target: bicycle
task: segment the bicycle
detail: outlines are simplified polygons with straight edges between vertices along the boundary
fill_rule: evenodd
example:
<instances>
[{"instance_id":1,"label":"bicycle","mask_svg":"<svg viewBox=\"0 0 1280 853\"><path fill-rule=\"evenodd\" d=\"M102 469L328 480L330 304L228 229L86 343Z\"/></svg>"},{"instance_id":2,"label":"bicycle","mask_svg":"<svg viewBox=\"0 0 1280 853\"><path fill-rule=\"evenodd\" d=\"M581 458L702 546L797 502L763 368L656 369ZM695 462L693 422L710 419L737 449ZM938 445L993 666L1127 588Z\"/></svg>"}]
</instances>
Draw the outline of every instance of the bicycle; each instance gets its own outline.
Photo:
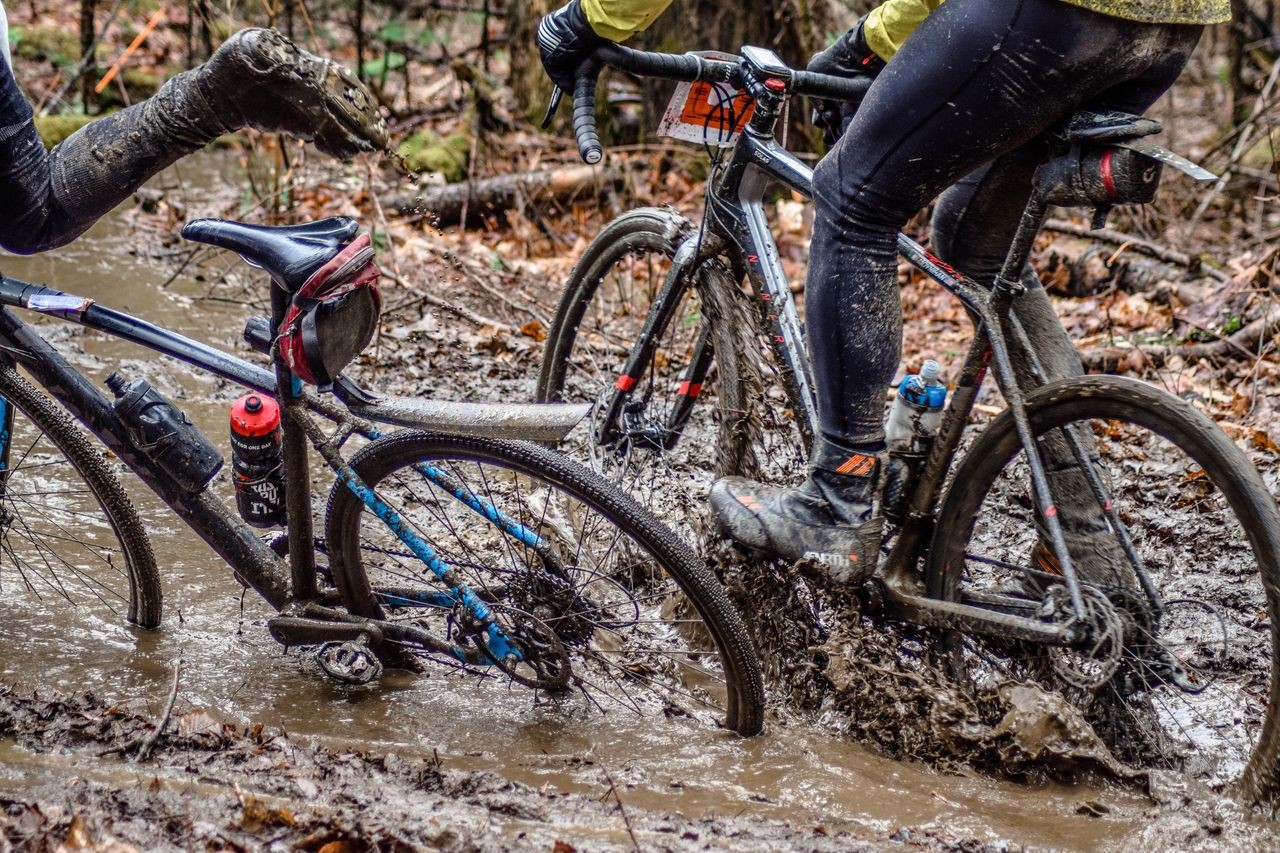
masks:
<instances>
[{"instance_id":1,"label":"bicycle","mask_svg":"<svg viewBox=\"0 0 1280 853\"><path fill-rule=\"evenodd\" d=\"M90 624L119 621L150 630L162 623L161 577L146 532L111 461L114 456L226 561L243 587L256 591L275 611L268 632L284 646L314 649L322 670L342 683L369 684L387 667L444 669L507 689L516 684L569 710L688 716L750 736L762 728L763 690L759 663L722 586L687 546L625 494L568 458L533 442L558 442L585 414L581 407L454 403L377 395L339 373L328 388L307 388L282 355L285 316L304 281L356 245L371 268L372 248L354 220L341 217L276 229L214 219L187 223L182 236L232 250L271 278L271 316L249 319L244 340L271 360L270 369L83 297L0 275L0 471L0 566L8 575L5 608L34 633L45 628L37 614L66 602ZM12 309L86 327L176 359L281 404L285 533L260 536L209 487L222 457L176 409L148 408L144 420L131 419ZM310 448L334 473L318 537L311 495ZM142 387L115 374L107 379L119 402ZM139 437L138 424L163 423L154 442Z\"/></svg>"},{"instance_id":2,"label":"bicycle","mask_svg":"<svg viewBox=\"0 0 1280 853\"><path fill-rule=\"evenodd\" d=\"M880 562L862 594L885 618L938 630L953 674L979 688L1011 680L1035 679L1071 693L1100 717L1121 712L1110 746L1123 758L1176 766L1220 786L1238 778L1249 797L1273 801L1280 787L1280 685L1273 670L1280 639L1280 512L1254 467L1212 421L1189 404L1137 380L1092 375L1047 383L1026 333L1013 312L1033 243L1051 204L1095 207L1098 221L1116 203L1150 201L1165 163L1204 179L1209 173L1147 140L1160 124L1138 116L1079 112L1058 130L999 276L988 290L900 234L899 254L963 302L975 329L938 433L886 528ZM548 338L537 391L541 401L575 399L590 403L592 455L655 487L646 497L656 506L677 503L662 489L683 488L690 478L665 469L684 441L706 458L707 428L716 429L715 472L783 481L798 474L817 421L802 327L765 214L765 194L774 185L810 197L812 170L774 141L786 104L796 94L858 101L870 80L840 80L793 70L766 49L747 47L731 61L642 52L611 45L600 48L579 74L574 94L574 122L580 154L590 163L603 155L594 124L594 84L602 66L651 77L722 84L739 91L738 115L751 111L730 151L714 159L702 221L695 225L673 210L649 208L625 213L601 230L571 273ZM1047 439L1070 451L1094 500L1127 564L1106 578L1080 578L1067 550L1041 452ZM967 423L988 372L993 374L1006 406L961 453ZM1060 569L1054 575L1034 569L1028 556L1039 541L1048 543ZM1015 351L1033 381L1025 391L1015 376ZM1080 181L1084 163L1105 170L1096 182ZM715 405L695 409L704 385L714 393Z\"/></svg>"}]
</instances>

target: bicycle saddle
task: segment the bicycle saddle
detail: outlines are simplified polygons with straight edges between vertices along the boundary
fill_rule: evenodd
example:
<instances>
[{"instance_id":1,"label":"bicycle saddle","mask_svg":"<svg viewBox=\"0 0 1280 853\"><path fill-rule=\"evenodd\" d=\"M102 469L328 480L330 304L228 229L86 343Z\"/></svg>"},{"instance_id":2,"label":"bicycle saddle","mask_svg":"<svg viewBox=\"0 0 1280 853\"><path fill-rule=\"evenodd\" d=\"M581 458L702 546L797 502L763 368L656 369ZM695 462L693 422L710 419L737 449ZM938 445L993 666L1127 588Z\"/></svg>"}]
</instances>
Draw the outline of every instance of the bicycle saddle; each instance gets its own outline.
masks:
<instances>
[{"instance_id":1,"label":"bicycle saddle","mask_svg":"<svg viewBox=\"0 0 1280 853\"><path fill-rule=\"evenodd\" d=\"M1162 126L1158 121L1137 115L1114 111L1101 112L1079 111L1069 117L1060 132L1063 139L1069 142L1116 142L1135 139L1156 134L1162 132Z\"/></svg>"},{"instance_id":2,"label":"bicycle saddle","mask_svg":"<svg viewBox=\"0 0 1280 853\"><path fill-rule=\"evenodd\" d=\"M180 232L184 239L213 245L236 252L248 263L266 271L272 279L291 293L300 288L313 273L331 259L354 238L359 228L358 222L348 217L331 217L321 220L293 226L259 226L229 220L201 219L188 222Z\"/></svg>"}]
</instances>

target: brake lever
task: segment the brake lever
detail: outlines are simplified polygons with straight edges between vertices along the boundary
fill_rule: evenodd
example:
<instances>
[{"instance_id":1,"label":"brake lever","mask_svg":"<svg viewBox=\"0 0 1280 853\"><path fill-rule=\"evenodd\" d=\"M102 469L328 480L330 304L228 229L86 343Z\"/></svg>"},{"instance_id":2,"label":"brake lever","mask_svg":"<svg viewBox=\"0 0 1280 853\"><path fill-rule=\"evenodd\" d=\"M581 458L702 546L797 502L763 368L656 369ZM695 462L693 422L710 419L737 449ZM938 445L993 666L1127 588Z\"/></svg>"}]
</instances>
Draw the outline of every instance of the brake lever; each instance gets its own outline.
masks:
<instances>
[{"instance_id":1,"label":"brake lever","mask_svg":"<svg viewBox=\"0 0 1280 853\"><path fill-rule=\"evenodd\" d=\"M543 131L549 129L556 114L564 94L563 90L557 84L553 89L548 105L547 111L542 121L540 126Z\"/></svg>"}]
</instances>

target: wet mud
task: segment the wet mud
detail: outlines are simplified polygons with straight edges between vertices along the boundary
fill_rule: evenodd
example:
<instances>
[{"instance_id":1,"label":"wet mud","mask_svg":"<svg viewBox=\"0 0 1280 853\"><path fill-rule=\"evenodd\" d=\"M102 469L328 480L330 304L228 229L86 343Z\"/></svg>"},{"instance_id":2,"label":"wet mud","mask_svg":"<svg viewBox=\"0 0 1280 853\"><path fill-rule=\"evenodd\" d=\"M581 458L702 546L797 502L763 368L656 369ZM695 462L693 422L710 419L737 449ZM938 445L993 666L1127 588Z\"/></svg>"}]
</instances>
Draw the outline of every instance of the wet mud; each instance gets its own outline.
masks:
<instances>
[{"instance_id":1,"label":"wet mud","mask_svg":"<svg viewBox=\"0 0 1280 853\"><path fill-rule=\"evenodd\" d=\"M764 655L774 707L765 735L746 741L675 720L611 716L584 722L515 690L497 702L460 678L389 673L373 690L348 691L329 684L303 654L283 654L264 631L268 609L243 593L223 564L159 506L136 493L165 570L166 621L159 633L145 634L65 615L15 614L2 633L12 651L0 667L0 699L0 812L4 838L18 848L131 845L140 849L217 848L383 849L814 849L1207 848L1258 848L1280 843L1273 824L1235 802L1164 774L1142 773L1116 760L1061 696L1014 686L979 700L960 694L934 663L927 639L868 620L863 601L828 591L799 568L720 564ZM6 273L83 292L232 350L251 305L202 299L209 283L183 277L162 288L173 264L128 257L120 248L137 239L115 220L55 258L3 259ZM507 346L499 359L449 322L424 317L412 339L383 342L382 372L362 368L379 388L394 381L408 393L474 400L531 399L538 346ZM53 337L97 379L122 364L180 402L209 436L220 438L236 390L101 337L60 329ZM175 710L158 736L176 659L183 659Z\"/></svg>"}]
</instances>

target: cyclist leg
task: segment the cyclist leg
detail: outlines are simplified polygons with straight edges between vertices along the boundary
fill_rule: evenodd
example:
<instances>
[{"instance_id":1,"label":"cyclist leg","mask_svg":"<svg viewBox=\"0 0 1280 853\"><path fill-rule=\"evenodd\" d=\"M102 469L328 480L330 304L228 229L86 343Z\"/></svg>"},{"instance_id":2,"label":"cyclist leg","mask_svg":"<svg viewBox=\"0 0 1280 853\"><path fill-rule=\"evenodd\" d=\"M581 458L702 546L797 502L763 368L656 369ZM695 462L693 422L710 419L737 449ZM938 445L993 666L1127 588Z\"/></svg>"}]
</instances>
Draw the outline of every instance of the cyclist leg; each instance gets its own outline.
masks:
<instances>
[{"instance_id":1,"label":"cyclist leg","mask_svg":"<svg viewBox=\"0 0 1280 853\"><path fill-rule=\"evenodd\" d=\"M931 243L937 255L986 285L998 274L1030 193L1033 173L1048 153L1043 143L1037 140L974 171L943 194L934 212ZM1086 577L1107 583L1130 578L1126 560L1114 536L1102 535L1109 529L1081 468L1066 442L1058 437L1041 442L1052 487L1073 560ZM1083 374L1079 355L1056 314L1035 271L1029 268L1022 279L1027 290L1014 300L1013 309L1049 382ZM1196 42L1189 38L1169 50L1145 72L1089 99L1081 108L1142 114L1174 83ZM1051 574L1059 570L1051 551L1042 541L1033 552L1032 565ZM1022 388L1034 388L1025 354L1015 352L1015 370ZM1091 435L1080 438L1090 457L1097 459Z\"/></svg>"},{"instance_id":2,"label":"cyclist leg","mask_svg":"<svg viewBox=\"0 0 1280 853\"><path fill-rule=\"evenodd\" d=\"M848 578L873 567L866 554L880 531L871 515L878 465L866 463L883 452L884 392L900 358L901 319L896 272L896 235L909 218L942 190L984 162L1027 144L1089 97L1145 72L1175 38L1188 38L1198 28L1146 25L1111 18L1054 0L950 0L924 22L883 70L844 137L814 173L815 221L806 291L806 315L817 390L821 433L811 456L814 468L800 489L772 489L738 480L722 481L712 491L712 513L721 531L742 543L785 558L815 552L826 566L855 561L832 574Z\"/></svg>"},{"instance_id":3,"label":"cyclist leg","mask_svg":"<svg viewBox=\"0 0 1280 853\"><path fill-rule=\"evenodd\" d=\"M314 141L320 149L335 156L347 157L385 145L385 127L371 95L349 72L330 61L301 50L274 30L250 29L231 36L204 65L169 79L153 97L86 125L46 154L34 124L32 111L19 90L10 67L0 58L0 199L0 245L16 253L34 253L70 242L157 172L223 134L245 127L282 132Z\"/></svg>"}]
</instances>

